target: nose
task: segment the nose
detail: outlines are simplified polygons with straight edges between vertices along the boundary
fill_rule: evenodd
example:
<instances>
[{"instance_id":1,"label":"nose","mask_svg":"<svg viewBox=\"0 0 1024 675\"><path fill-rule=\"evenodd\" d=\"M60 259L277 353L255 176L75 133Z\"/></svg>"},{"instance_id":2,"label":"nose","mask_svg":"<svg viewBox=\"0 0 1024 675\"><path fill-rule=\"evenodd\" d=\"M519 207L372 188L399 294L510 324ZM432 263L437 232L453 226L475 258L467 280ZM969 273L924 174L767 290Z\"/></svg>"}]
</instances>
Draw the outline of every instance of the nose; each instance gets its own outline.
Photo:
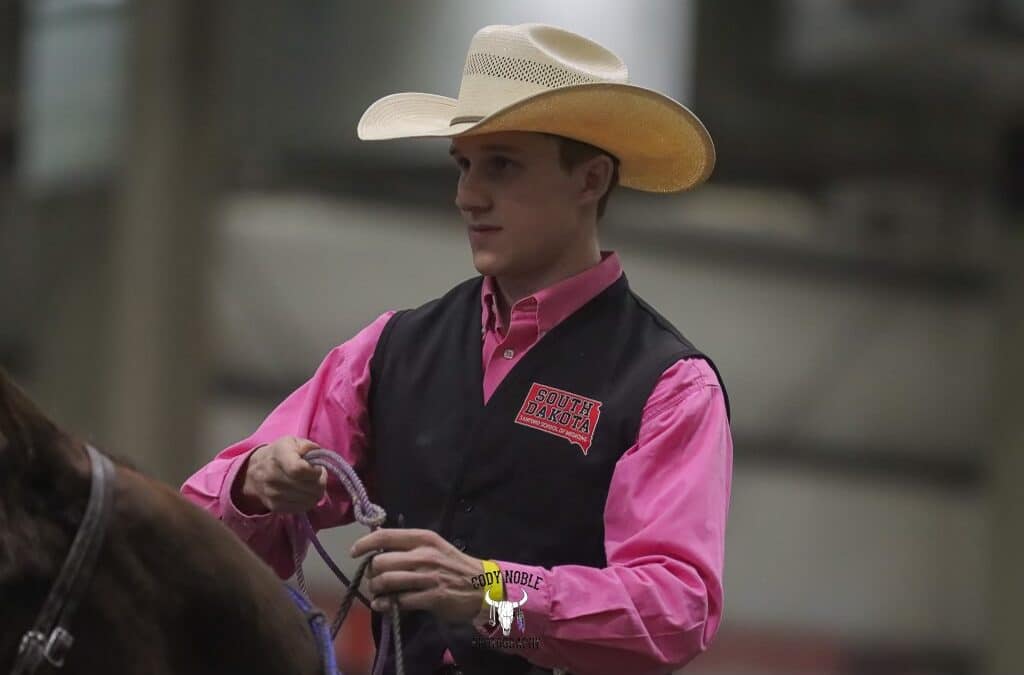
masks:
<instances>
[{"instance_id":1,"label":"nose","mask_svg":"<svg viewBox=\"0 0 1024 675\"><path fill-rule=\"evenodd\" d=\"M455 204L464 216L473 217L490 209L491 205L490 197L475 172L471 168L460 176L457 187Z\"/></svg>"}]
</instances>

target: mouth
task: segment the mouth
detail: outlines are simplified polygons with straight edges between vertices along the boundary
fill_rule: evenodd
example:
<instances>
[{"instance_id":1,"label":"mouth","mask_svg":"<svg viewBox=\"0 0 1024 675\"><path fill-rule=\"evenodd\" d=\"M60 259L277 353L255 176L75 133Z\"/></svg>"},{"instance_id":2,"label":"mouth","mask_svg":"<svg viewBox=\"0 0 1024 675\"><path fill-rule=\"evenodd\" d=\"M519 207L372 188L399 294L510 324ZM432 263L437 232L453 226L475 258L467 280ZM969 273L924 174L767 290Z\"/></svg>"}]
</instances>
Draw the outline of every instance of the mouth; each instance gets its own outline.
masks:
<instances>
[{"instance_id":1,"label":"mouth","mask_svg":"<svg viewBox=\"0 0 1024 675\"><path fill-rule=\"evenodd\" d=\"M481 224L479 225L471 225L467 228L472 232L480 233L500 231L502 228L498 226L494 226L490 225Z\"/></svg>"}]
</instances>

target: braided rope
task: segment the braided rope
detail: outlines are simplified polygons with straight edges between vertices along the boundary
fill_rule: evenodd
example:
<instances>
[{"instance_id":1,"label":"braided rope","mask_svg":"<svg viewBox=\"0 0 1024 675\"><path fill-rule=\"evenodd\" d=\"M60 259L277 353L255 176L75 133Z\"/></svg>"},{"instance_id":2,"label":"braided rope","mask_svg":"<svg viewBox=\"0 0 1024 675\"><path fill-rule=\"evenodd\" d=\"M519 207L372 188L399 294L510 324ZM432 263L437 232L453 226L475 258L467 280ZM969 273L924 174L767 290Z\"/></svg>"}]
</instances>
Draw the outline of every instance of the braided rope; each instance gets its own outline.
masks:
<instances>
[{"instance_id":1,"label":"braided rope","mask_svg":"<svg viewBox=\"0 0 1024 675\"><path fill-rule=\"evenodd\" d=\"M370 553L361 561L351 581L344 575L322 545L305 514L302 514L293 521L292 538L296 580L303 593L310 595L302 568L304 548L301 544L303 538L313 543L315 549L330 569L346 587L339 609L331 625L330 633L333 642L356 597L368 607L370 602L357 590L366 572L377 552ZM355 520L374 531L380 528L386 520L386 513L383 508L371 502L364 486L352 467L336 453L323 449L318 449L305 454L304 459L312 465L323 467L340 481L352 498ZM390 615L383 616L381 639L372 675L381 675L385 659L393 633L394 640L396 675L405 675L400 624L400 611L396 603L392 602Z\"/></svg>"}]
</instances>

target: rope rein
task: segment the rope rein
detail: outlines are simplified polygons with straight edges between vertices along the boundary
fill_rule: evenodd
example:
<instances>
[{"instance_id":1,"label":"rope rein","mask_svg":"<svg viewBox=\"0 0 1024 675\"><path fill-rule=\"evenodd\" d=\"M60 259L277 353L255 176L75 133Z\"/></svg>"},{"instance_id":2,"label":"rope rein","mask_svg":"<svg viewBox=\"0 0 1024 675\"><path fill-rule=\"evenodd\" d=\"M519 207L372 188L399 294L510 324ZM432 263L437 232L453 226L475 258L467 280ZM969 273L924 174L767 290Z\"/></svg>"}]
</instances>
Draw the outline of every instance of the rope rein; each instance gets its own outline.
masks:
<instances>
[{"instance_id":1,"label":"rope rein","mask_svg":"<svg viewBox=\"0 0 1024 675\"><path fill-rule=\"evenodd\" d=\"M303 552L299 543L303 537L312 544L329 568L346 587L340 606L330 628L332 644L355 599L359 599L368 608L371 602L358 590L366 571L377 552L370 553L360 562L352 579L348 579L329 555L319 540L306 514L301 514L295 519L294 526L302 529L301 534L293 530L292 535L296 580L303 593L308 597L309 593L302 568ZM324 468L341 482L351 496L356 521L375 531L385 523L386 515L384 509L370 501L364 486L352 467L336 453L321 448L305 454L304 459L312 465ZM404 675L405 671L402 650L402 639L400 627L400 611L396 603L392 601L390 615L383 616L380 643L375 660L373 675L381 675L385 659L393 636L394 642L396 675Z\"/></svg>"}]
</instances>

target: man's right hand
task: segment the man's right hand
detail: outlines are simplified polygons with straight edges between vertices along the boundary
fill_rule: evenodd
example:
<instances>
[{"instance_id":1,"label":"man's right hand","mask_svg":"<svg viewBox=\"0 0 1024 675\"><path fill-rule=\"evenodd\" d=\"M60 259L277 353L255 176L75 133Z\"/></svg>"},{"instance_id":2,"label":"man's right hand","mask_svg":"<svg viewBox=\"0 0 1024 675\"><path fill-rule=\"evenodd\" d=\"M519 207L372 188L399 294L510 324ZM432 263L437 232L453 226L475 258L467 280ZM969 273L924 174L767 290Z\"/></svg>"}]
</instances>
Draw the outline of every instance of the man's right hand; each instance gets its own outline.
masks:
<instances>
[{"instance_id":1,"label":"man's right hand","mask_svg":"<svg viewBox=\"0 0 1024 675\"><path fill-rule=\"evenodd\" d=\"M301 513L312 509L324 495L327 482L327 469L309 464L302 456L319 447L315 442L293 436L284 436L252 452L236 478L232 490L232 495L236 505L243 513L254 514L270 512L287 513Z\"/></svg>"}]
</instances>

